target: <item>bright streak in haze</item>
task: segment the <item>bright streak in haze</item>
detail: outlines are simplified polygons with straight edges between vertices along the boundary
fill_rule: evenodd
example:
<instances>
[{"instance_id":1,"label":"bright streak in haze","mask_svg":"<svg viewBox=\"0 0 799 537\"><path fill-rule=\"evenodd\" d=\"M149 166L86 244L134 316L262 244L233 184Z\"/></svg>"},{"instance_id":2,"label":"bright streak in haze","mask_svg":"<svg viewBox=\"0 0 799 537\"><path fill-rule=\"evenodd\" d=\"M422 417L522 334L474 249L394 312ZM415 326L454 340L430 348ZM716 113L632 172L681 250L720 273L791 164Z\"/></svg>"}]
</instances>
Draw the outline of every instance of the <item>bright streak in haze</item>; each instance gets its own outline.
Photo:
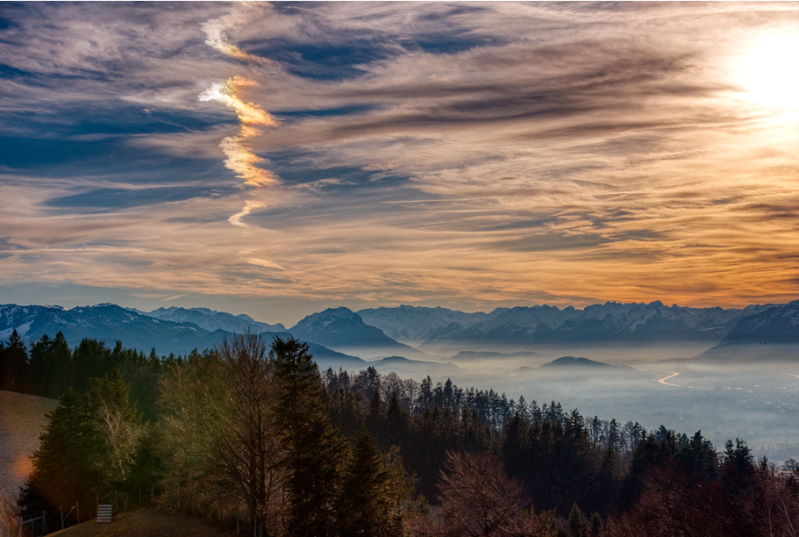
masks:
<instances>
[{"instance_id":1,"label":"bright streak in haze","mask_svg":"<svg viewBox=\"0 0 799 537\"><path fill-rule=\"evenodd\" d=\"M680 387L680 385L675 383L667 382L671 379L676 377L680 375L680 373L678 372L674 372L664 377L657 380L657 382L663 385L671 386L676 387Z\"/></svg>"},{"instance_id":2,"label":"bright streak in haze","mask_svg":"<svg viewBox=\"0 0 799 537\"><path fill-rule=\"evenodd\" d=\"M245 101L237 95L239 88L256 86L256 83L243 77L235 76L223 82L215 83L200 95L199 99L202 101L215 101L223 104L235 112L240 122L247 125L275 126L279 123L272 115L254 103Z\"/></svg>"}]
</instances>

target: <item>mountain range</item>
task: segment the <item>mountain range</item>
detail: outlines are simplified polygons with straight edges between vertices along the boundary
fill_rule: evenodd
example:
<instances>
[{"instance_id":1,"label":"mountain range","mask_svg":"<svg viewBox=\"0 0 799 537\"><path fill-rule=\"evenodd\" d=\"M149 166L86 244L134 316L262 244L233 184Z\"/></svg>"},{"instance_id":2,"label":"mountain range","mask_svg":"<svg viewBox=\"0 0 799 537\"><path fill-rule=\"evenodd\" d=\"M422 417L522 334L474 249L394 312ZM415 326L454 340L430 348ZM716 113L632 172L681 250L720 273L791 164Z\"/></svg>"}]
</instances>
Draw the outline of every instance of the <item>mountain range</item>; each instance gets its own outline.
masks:
<instances>
[{"instance_id":1,"label":"mountain range","mask_svg":"<svg viewBox=\"0 0 799 537\"><path fill-rule=\"evenodd\" d=\"M719 341L728 334L738 320L765 310L767 306L750 306L742 309L698 308L665 305L659 301L646 304L610 302L588 306L583 309L543 305L528 307L498 308L489 313L467 313L439 308L407 307L367 309L359 312L364 320L390 334L396 335L400 341L421 341L425 344L452 342L489 342L502 345L619 341L633 342L672 341Z\"/></svg>"},{"instance_id":2,"label":"mountain range","mask_svg":"<svg viewBox=\"0 0 799 537\"><path fill-rule=\"evenodd\" d=\"M159 308L149 312L139 312L148 316L163 320L181 323L185 322L192 323L203 329L210 331L223 330L233 333L243 333L248 330L255 333L268 332L285 332L286 328L282 323L272 324L262 323L245 314L234 315L229 313L216 311L206 308L192 308L171 307L167 308Z\"/></svg>"},{"instance_id":3,"label":"mountain range","mask_svg":"<svg viewBox=\"0 0 799 537\"><path fill-rule=\"evenodd\" d=\"M465 348L478 343L492 349L515 345L511 354L493 351L497 356L536 355L531 346L538 345L583 343L612 344L694 341L706 342L711 348L699 358L714 360L736 358L756 349L757 355L767 357L776 352L782 358L794 358L799 348L799 301L778 305L759 305L736 309L667 306L658 301L647 304L607 302L582 308L545 306L498 308L490 312L465 312L443 308L407 306L367 309L356 312L344 307L332 308L309 315L287 330L282 324L262 323L246 315L235 315L203 308L161 308L148 312L107 304L77 307L0 305L0 338L6 339L15 328L28 342L61 331L72 344L87 336L112 344L117 340L146 352L154 348L161 354L185 354L193 350L213 347L230 335L249 331L269 337L293 335L310 343L319 361L355 366L366 363L361 358L374 359L387 356L424 357L423 349L440 344ZM453 356L454 361L491 357L491 352L466 350Z\"/></svg>"},{"instance_id":4,"label":"mountain range","mask_svg":"<svg viewBox=\"0 0 799 537\"><path fill-rule=\"evenodd\" d=\"M784 305L768 307L754 314L741 318L724 336L719 343L701 355L699 359L716 361L765 360L787 360L796 361L799 357L799 300Z\"/></svg>"},{"instance_id":5,"label":"mountain range","mask_svg":"<svg viewBox=\"0 0 799 537\"><path fill-rule=\"evenodd\" d=\"M267 338L278 336L290 337L287 331L260 331L264 323L248 325L240 330L226 330L221 327L230 327L230 314L199 308L193 311L182 308L169 308L183 312L170 312L171 318L204 316L201 328L197 322L166 320L159 318L163 311L155 310L152 314L122 307L112 304L100 304L66 309L59 306L34 306L0 305L0 338L7 339L14 329L28 342L38 340L43 334L54 335L60 330L70 344L75 345L83 338L94 338L112 346L117 341L122 341L125 346L148 352L154 348L160 354L187 354L194 349L203 350L217 346L227 337L250 330ZM310 350L318 361L355 365L364 362L359 358L335 351L315 342L309 342Z\"/></svg>"}]
</instances>

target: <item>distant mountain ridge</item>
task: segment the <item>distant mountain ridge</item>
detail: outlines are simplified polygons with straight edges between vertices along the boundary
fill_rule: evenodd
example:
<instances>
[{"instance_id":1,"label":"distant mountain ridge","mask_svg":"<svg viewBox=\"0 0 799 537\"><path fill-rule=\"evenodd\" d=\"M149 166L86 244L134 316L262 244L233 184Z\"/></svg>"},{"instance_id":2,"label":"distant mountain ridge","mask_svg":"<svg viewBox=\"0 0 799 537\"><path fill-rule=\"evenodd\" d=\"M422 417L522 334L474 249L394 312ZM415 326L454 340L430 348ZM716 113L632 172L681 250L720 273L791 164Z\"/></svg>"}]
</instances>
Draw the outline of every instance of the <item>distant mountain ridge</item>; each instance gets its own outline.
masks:
<instances>
[{"instance_id":1,"label":"distant mountain ridge","mask_svg":"<svg viewBox=\"0 0 799 537\"><path fill-rule=\"evenodd\" d=\"M357 312L365 322L379 328L390 337L399 341L410 342L420 342L432 339L439 333L452 329L468 327L489 317L489 314L481 312L470 313L439 307L426 307L405 305L393 308L385 307L364 309Z\"/></svg>"},{"instance_id":2,"label":"distant mountain ridge","mask_svg":"<svg viewBox=\"0 0 799 537\"><path fill-rule=\"evenodd\" d=\"M313 341L335 348L346 349L360 349L373 354L399 353L417 355L419 351L407 345L400 343L386 335L380 328L366 324L360 315L345 307L330 308L307 316L290 329L291 333L302 339Z\"/></svg>"},{"instance_id":3,"label":"distant mountain ridge","mask_svg":"<svg viewBox=\"0 0 799 537\"><path fill-rule=\"evenodd\" d=\"M0 339L6 339L14 328L28 341L61 331L73 345L86 336L112 344L118 339L127 346L147 351L154 347L160 354L185 354L191 350L213 347L230 335L250 330L268 337L293 335L312 344L312 349L319 358L328 357L352 364L364 362L358 356L371 359L390 355L420 358L425 353L390 336L395 335L406 341L422 341L424 345L473 345L486 350L464 350L452 358L458 360L535 354L535 345L587 343L643 344L660 341L699 341L717 345L700 358L719 359L755 349L758 356L779 352L792 359L799 357L799 301L778 305L758 305L734 309L667 306L658 301L647 304L607 302L583 308L544 306L498 308L490 312L468 313L449 309L408 306L366 309L356 312L344 307L332 308L306 316L287 331L282 324L262 323L246 315L235 315L203 308L159 308L148 313L111 304L77 307L0 305ZM524 352L502 352L502 345L513 345L507 350L531 349Z\"/></svg>"},{"instance_id":4,"label":"distant mountain ridge","mask_svg":"<svg viewBox=\"0 0 799 537\"><path fill-rule=\"evenodd\" d=\"M799 343L799 300L783 305L770 307L750 316L745 317L737 321L721 342L721 344L752 343L764 344L775 343Z\"/></svg>"},{"instance_id":5,"label":"distant mountain ridge","mask_svg":"<svg viewBox=\"0 0 799 537\"><path fill-rule=\"evenodd\" d=\"M494 342L498 344L516 344L578 342L610 342L614 341L635 342L680 340L721 341L737 320L764 310L769 306L750 306L742 309L698 308L665 305L659 301L648 303L626 303L608 302L579 309L570 306L563 308L545 305L526 307L498 308L490 312L465 313L441 308L423 308L423 317L418 308L409 310L407 306L362 311L364 319L387 332L393 331L409 340L422 340L427 344L453 342ZM412 322L403 322L400 329L389 326L390 322L399 322L406 317L412 318ZM421 316L423 323L417 321Z\"/></svg>"},{"instance_id":6,"label":"distant mountain ridge","mask_svg":"<svg viewBox=\"0 0 799 537\"><path fill-rule=\"evenodd\" d=\"M125 346L147 352L154 347L159 354L188 354L192 349L202 350L214 347L236 332L219 329L208 330L190 322L178 322L159 319L145 313L111 304L102 304L65 309L59 306L22 306L9 304L0 306L0 338L6 339L15 328L27 342L37 341L44 333L52 336L61 331L71 345L76 345L84 338L93 338L112 346L117 341L122 341ZM339 364L363 363L359 358L335 351L310 340L309 347L317 361L332 362ZM292 334L284 331L277 332L265 331L259 333L266 338L277 336L288 337Z\"/></svg>"},{"instance_id":7,"label":"distant mountain ridge","mask_svg":"<svg viewBox=\"0 0 799 537\"><path fill-rule=\"evenodd\" d=\"M794 361L799 359L799 301L794 301L787 304L768 307L757 313L739 319L717 345L700 355L699 359L712 360L769 359Z\"/></svg>"},{"instance_id":8,"label":"distant mountain ridge","mask_svg":"<svg viewBox=\"0 0 799 537\"><path fill-rule=\"evenodd\" d=\"M266 332L285 332L286 328L282 323L270 324L260 322L245 314L236 315L204 308L162 307L143 314L163 320L178 322L190 322L206 330L213 331L221 329L229 332L244 333L248 330L255 333Z\"/></svg>"}]
</instances>

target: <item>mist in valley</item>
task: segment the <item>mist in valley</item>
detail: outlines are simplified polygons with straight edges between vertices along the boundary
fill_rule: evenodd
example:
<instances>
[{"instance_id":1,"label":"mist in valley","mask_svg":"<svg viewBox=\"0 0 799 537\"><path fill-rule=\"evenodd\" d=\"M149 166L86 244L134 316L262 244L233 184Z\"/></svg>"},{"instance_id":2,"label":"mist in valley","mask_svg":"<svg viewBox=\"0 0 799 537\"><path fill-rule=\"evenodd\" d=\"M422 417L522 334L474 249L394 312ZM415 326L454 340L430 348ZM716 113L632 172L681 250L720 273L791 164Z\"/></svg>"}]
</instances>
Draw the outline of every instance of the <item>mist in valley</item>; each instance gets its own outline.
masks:
<instances>
[{"instance_id":1,"label":"mist in valley","mask_svg":"<svg viewBox=\"0 0 799 537\"><path fill-rule=\"evenodd\" d=\"M485 346L444 345L420 346L423 352L405 360L399 359L370 361L382 373L396 372L400 377L420 380L429 375L434 383L450 379L459 386L492 389L516 401L522 395L527 402L535 400L540 404L556 401L567 409L577 408L583 416L638 422L650 431L662 426L689 434L700 430L721 450L727 440L745 439L757 456L765 455L775 464L799 456L799 433L794 424L799 411L799 367L784 361L704 361L698 357L713 345L697 343L638 345L557 345L529 347L508 346L498 349ZM573 363L545 365L562 357L584 358L600 364Z\"/></svg>"}]
</instances>

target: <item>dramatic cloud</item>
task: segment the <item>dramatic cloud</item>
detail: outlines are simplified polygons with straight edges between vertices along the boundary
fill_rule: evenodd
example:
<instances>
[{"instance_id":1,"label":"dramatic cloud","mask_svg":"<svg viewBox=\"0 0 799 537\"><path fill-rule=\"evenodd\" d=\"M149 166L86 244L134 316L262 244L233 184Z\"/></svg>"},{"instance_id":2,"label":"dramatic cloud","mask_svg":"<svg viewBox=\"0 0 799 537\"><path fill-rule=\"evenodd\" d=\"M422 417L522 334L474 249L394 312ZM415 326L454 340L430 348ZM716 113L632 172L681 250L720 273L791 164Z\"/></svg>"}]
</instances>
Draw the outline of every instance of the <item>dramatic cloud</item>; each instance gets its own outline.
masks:
<instances>
[{"instance_id":1,"label":"dramatic cloud","mask_svg":"<svg viewBox=\"0 0 799 537\"><path fill-rule=\"evenodd\" d=\"M225 137L219 145L226 157L225 166L232 171L248 185L253 186L265 186L277 184L278 178L271 172L258 166L265 164L266 160L253 152L249 145L251 139L259 135L258 126L276 126L277 122L270 114L255 104L243 100L236 94L241 88L255 86L254 82L241 77L233 77L222 83L216 83L200 95L200 101L217 101L234 110L241 124L239 131L236 135Z\"/></svg>"},{"instance_id":2,"label":"dramatic cloud","mask_svg":"<svg viewBox=\"0 0 799 537\"><path fill-rule=\"evenodd\" d=\"M205 43L225 55L243 60L259 63L268 63L265 58L251 54L246 53L237 46L229 41L227 32L248 22L248 15L246 10L248 6L244 5L239 5L234 7L234 11L229 14L219 18L206 22L202 27L206 34L206 39Z\"/></svg>"},{"instance_id":3,"label":"dramatic cloud","mask_svg":"<svg viewBox=\"0 0 799 537\"><path fill-rule=\"evenodd\" d=\"M582 304L598 300L661 300L697 305L763 302L796 298L799 273L798 117L789 95L752 94L765 62L749 73L752 54L799 34L799 13L793 4L595 3L332 3L296 4L14 4L4 11L0 43L7 99L2 100L0 207L5 236L0 238L0 283L7 286L49 283L116 289L189 301L201 294L219 301L252 299L246 309L269 320L271 304L290 317L324 304L411 303L477 308L538 302ZM770 75L778 78L781 59L770 53Z\"/></svg>"},{"instance_id":4,"label":"dramatic cloud","mask_svg":"<svg viewBox=\"0 0 799 537\"><path fill-rule=\"evenodd\" d=\"M273 127L279 125L276 119L258 105L243 100L239 95L243 88L258 86L252 80L239 76L234 76L221 83L215 83L199 96L200 101L217 101L234 110L241 124L238 134L225 137L219 145L226 157L225 166L232 171L249 186L260 187L276 185L280 182L273 173L261 168L268 161L253 152L250 146L250 140L260 134L259 127ZM202 26L207 35L206 44L231 57L261 64L269 63L263 58L245 52L235 45L227 41L226 31L247 21L247 16L238 5L233 13L206 23ZM242 220L255 209L265 207L265 202L256 200L248 200L243 208L227 220L236 227L248 227Z\"/></svg>"}]
</instances>

